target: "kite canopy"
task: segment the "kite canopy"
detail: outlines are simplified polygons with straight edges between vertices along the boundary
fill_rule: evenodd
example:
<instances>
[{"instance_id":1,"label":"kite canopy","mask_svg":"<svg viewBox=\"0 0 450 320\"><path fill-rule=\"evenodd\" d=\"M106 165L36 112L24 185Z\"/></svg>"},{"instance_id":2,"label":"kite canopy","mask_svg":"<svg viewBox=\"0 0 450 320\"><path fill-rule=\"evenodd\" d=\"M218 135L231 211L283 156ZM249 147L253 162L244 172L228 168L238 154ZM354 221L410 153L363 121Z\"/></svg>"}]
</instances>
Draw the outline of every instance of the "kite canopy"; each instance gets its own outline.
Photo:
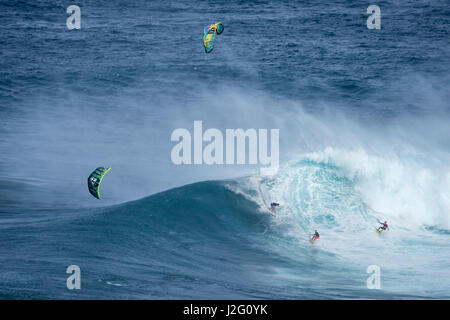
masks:
<instances>
[{"instance_id":1,"label":"kite canopy","mask_svg":"<svg viewBox=\"0 0 450 320\"><path fill-rule=\"evenodd\" d=\"M214 46L214 42L216 34L220 35L223 32L224 28L223 24L219 22L216 23L208 26L204 28L203 44L205 48L205 53L209 53L213 50Z\"/></svg>"},{"instance_id":2,"label":"kite canopy","mask_svg":"<svg viewBox=\"0 0 450 320\"><path fill-rule=\"evenodd\" d=\"M111 168L107 167L98 167L89 175L88 180L88 184L89 192L96 198L100 200L101 200L100 194L99 192L99 188L103 178L105 175Z\"/></svg>"}]
</instances>

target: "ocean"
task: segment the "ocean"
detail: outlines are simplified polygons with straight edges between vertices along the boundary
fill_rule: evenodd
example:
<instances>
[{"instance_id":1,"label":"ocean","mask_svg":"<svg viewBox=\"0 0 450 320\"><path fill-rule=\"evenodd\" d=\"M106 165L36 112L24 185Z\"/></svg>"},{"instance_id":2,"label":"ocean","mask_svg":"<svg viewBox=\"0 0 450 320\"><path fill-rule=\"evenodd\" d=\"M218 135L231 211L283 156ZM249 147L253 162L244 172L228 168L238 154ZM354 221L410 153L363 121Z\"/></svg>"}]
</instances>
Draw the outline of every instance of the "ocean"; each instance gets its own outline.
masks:
<instances>
[{"instance_id":1,"label":"ocean","mask_svg":"<svg viewBox=\"0 0 450 320\"><path fill-rule=\"evenodd\" d=\"M149 0L13 1L0 1L0 299L450 299L450 21L450 6L447 0L367 1L221 1ZM202 121L204 130L279 130L279 170L269 175L261 173L262 164L175 164L171 156L175 143L171 137L176 128L194 132L194 121ZM101 182L101 201L90 196L86 177L99 166L112 167ZM206 55L202 40L204 27L217 22L224 24L223 34L216 35L214 50ZM369 29L367 7L373 3L380 8L380 29ZM80 7L80 29L68 29L68 6ZM68 266L78 266L80 289L70 289ZM388 222L389 230L377 235L378 220ZM378 270L378 287L371 287L372 270ZM312 244L308 240L315 229L321 237ZM270 216L268 209L270 202L281 203Z\"/></svg>"}]
</instances>

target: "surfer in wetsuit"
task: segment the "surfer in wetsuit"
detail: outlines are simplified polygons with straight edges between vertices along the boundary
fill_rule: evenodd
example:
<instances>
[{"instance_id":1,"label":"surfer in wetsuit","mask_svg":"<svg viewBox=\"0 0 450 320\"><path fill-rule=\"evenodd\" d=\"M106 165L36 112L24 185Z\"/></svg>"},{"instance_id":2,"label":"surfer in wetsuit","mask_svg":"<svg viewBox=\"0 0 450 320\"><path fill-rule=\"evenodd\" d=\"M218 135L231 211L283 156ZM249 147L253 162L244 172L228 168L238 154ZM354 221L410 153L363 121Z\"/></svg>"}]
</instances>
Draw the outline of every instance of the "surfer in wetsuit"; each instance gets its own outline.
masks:
<instances>
[{"instance_id":1,"label":"surfer in wetsuit","mask_svg":"<svg viewBox=\"0 0 450 320\"><path fill-rule=\"evenodd\" d=\"M378 219L378 223L382 225L376 230L379 232L386 230L386 229L389 230L389 228L387 222L388 221L380 222Z\"/></svg>"},{"instance_id":2,"label":"surfer in wetsuit","mask_svg":"<svg viewBox=\"0 0 450 320\"><path fill-rule=\"evenodd\" d=\"M274 211L277 206L280 206L280 204L275 202L273 202L270 204L271 208L272 209L270 209L273 213Z\"/></svg>"}]
</instances>

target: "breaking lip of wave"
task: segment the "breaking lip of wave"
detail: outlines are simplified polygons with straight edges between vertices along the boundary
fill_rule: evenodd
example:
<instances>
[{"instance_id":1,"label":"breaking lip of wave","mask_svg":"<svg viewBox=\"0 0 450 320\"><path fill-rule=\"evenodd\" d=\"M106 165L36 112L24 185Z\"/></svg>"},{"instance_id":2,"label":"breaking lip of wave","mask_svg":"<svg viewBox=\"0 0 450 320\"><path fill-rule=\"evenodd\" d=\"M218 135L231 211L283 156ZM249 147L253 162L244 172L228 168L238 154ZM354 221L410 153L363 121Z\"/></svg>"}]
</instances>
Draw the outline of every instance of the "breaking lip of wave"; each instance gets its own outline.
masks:
<instances>
[{"instance_id":1,"label":"breaking lip of wave","mask_svg":"<svg viewBox=\"0 0 450 320\"><path fill-rule=\"evenodd\" d=\"M341 150L327 147L324 151L308 154L305 158L338 167L337 174L348 179L354 183L356 192L361 195L361 200L376 212L384 213L387 218L397 221L403 226L410 228L428 225L450 230L450 196L450 168L442 163L434 164L425 156L419 154L406 156L389 154L385 155L372 155L363 149L351 150Z\"/></svg>"}]
</instances>

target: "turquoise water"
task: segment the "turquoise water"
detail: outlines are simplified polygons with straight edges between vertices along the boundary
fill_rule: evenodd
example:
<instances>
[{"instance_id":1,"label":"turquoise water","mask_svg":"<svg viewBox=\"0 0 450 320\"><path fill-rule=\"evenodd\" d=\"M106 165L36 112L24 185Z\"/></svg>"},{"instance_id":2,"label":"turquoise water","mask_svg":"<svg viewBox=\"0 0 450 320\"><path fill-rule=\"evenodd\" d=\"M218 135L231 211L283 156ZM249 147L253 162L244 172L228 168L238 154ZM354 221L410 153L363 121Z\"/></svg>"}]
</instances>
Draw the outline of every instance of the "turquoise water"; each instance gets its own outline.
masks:
<instances>
[{"instance_id":1,"label":"turquoise water","mask_svg":"<svg viewBox=\"0 0 450 320\"><path fill-rule=\"evenodd\" d=\"M450 9L446 1L384 1L377 3L382 9L382 29L367 30L367 3L358 1L250 1L127 1L81 1L82 29L66 29L66 1L5 1L0 3L0 18L2 22L0 66L0 299L193 299L361 299L448 299L450 290L448 259L450 252L450 164L449 115ZM192 129L195 120L202 120L204 128L263 128L280 130L280 169L273 176L261 176L259 165L174 165L170 159L172 131L178 128ZM101 202L89 195L85 179L97 166L112 166L101 186ZM220 20L225 26L211 54L205 55L201 40L204 26ZM77 264L82 272L81 290L66 289L66 267ZM381 267L381 289L369 290L366 284L370 264ZM390 232L376 234L377 219L389 220ZM273 201L281 203L274 217L267 214L267 205ZM313 246L307 240L316 228L322 236Z\"/></svg>"}]
</instances>

